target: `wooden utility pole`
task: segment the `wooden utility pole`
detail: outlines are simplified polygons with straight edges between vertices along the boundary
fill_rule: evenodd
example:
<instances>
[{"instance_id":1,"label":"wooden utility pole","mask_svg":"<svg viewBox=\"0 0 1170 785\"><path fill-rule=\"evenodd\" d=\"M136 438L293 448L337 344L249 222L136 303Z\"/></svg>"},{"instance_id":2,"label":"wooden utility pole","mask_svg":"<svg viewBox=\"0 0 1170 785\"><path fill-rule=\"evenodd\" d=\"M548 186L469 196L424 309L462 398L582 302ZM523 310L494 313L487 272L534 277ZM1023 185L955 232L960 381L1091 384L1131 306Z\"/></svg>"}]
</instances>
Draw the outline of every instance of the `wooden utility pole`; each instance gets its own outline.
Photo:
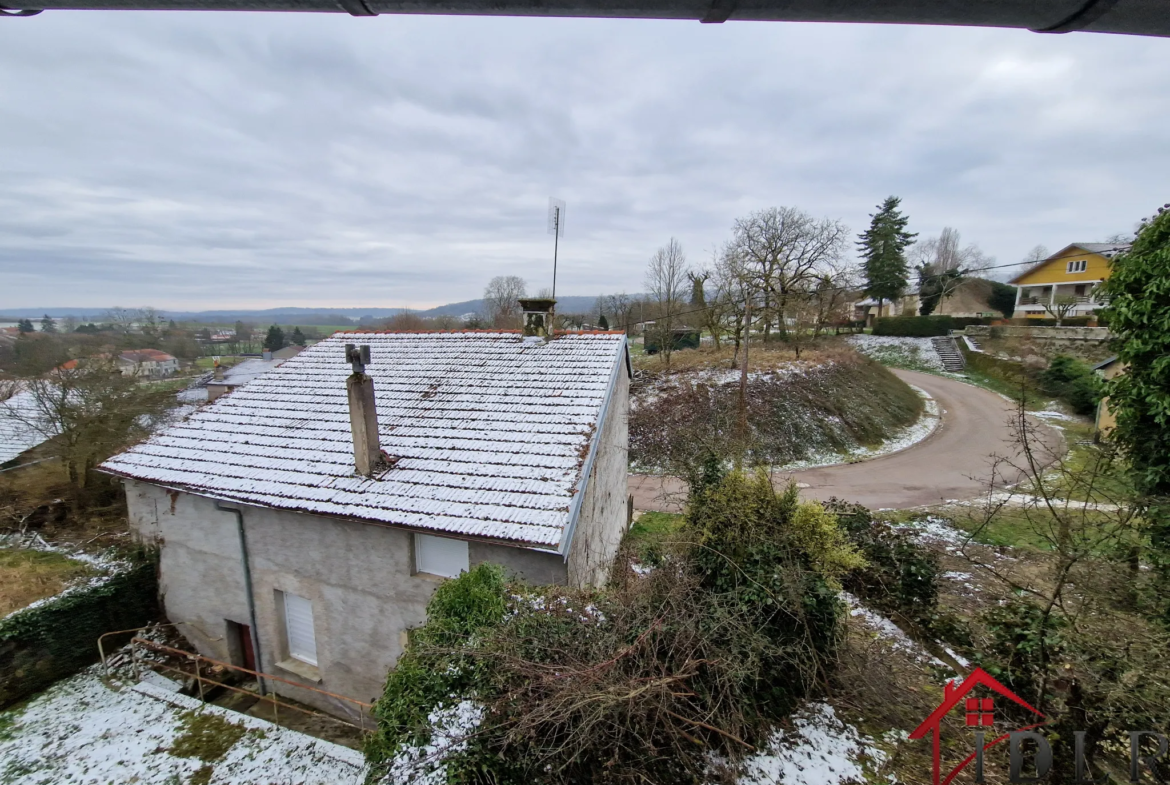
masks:
<instances>
[{"instance_id":1,"label":"wooden utility pole","mask_svg":"<svg viewBox=\"0 0 1170 785\"><path fill-rule=\"evenodd\" d=\"M749 293L745 300L743 355L739 394L739 425L741 445L746 446L748 434L746 396L750 339L751 309L751 298Z\"/></svg>"}]
</instances>

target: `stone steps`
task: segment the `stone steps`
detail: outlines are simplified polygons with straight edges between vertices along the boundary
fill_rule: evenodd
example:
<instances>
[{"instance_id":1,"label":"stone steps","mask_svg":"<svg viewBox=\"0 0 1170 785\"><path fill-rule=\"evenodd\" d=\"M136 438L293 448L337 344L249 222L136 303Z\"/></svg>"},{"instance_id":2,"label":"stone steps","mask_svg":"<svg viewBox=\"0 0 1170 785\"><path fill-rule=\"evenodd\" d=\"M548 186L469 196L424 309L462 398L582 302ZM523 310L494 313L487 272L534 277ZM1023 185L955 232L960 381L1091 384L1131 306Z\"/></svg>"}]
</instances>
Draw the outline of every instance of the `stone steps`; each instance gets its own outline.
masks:
<instances>
[{"instance_id":1,"label":"stone steps","mask_svg":"<svg viewBox=\"0 0 1170 785\"><path fill-rule=\"evenodd\" d=\"M932 341L933 346L943 363L945 371L960 372L965 369L965 361L953 338L949 337L934 337Z\"/></svg>"}]
</instances>

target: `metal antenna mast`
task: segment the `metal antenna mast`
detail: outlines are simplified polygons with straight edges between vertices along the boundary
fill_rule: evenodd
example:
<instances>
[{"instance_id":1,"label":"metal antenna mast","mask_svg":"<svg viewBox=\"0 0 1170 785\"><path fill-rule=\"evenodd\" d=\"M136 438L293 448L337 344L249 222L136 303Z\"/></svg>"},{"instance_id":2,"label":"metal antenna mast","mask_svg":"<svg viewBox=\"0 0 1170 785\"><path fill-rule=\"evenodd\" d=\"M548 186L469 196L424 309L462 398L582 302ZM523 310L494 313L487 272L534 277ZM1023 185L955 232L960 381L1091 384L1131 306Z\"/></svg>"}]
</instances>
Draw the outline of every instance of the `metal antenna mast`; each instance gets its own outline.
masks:
<instances>
[{"instance_id":1,"label":"metal antenna mast","mask_svg":"<svg viewBox=\"0 0 1170 785\"><path fill-rule=\"evenodd\" d=\"M548 214L548 232L554 235L554 260L552 290L552 298L555 299L557 260L559 238L564 232L565 201L550 196Z\"/></svg>"}]
</instances>

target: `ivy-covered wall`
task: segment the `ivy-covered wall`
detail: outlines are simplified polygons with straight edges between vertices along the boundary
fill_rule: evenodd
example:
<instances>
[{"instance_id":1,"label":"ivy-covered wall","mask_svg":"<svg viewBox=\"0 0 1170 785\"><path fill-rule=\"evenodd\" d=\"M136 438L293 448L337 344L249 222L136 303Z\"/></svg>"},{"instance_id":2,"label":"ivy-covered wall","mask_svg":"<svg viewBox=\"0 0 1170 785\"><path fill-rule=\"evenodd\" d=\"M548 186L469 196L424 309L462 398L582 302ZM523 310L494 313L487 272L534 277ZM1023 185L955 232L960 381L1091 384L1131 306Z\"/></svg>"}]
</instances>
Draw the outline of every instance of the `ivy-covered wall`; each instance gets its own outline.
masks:
<instances>
[{"instance_id":1,"label":"ivy-covered wall","mask_svg":"<svg viewBox=\"0 0 1170 785\"><path fill-rule=\"evenodd\" d=\"M143 626L159 617L157 571L154 559L141 558L129 569L118 573L90 588L65 594L54 600L14 614L0 621L0 709L39 691L55 681L72 674L98 659L97 638L104 633Z\"/></svg>"}]
</instances>

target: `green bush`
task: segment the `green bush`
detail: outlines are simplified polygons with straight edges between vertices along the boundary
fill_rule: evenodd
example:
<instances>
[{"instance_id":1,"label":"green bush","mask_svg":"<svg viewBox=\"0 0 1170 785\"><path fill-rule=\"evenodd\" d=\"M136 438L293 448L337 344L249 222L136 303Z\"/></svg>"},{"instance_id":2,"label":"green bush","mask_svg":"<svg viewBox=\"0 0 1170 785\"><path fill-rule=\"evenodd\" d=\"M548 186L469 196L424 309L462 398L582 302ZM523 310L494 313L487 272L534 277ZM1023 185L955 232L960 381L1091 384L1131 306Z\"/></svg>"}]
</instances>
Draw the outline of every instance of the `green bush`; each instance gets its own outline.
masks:
<instances>
[{"instance_id":1,"label":"green bush","mask_svg":"<svg viewBox=\"0 0 1170 785\"><path fill-rule=\"evenodd\" d=\"M1047 394L1060 398L1068 403L1076 413L1086 415L1094 413L1101 396L1102 381L1087 364L1073 357L1065 355L1056 355L1047 368L1039 374L1040 389Z\"/></svg>"},{"instance_id":2,"label":"green bush","mask_svg":"<svg viewBox=\"0 0 1170 785\"><path fill-rule=\"evenodd\" d=\"M824 507L836 516L847 536L865 558L866 565L849 573L844 582L845 588L877 609L896 615L928 629L932 628L939 615L937 610L939 562L934 553L914 542L908 534L883 521L876 520L866 507L832 498Z\"/></svg>"},{"instance_id":3,"label":"green bush","mask_svg":"<svg viewBox=\"0 0 1170 785\"><path fill-rule=\"evenodd\" d=\"M955 317L944 315L931 315L929 316L910 316L884 317L876 320L873 331L873 335L911 337L928 337L947 336L951 330L960 330L969 325L990 324L990 319L979 317Z\"/></svg>"},{"instance_id":4,"label":"green bush","mask_svg":"<svg viewBox=\"0 0 1170 785\"><path fill-rule=\"evenodd\" d=\"M856 550L841 535L834 516L797 501L794 489L778 496L765 475L722 474L714 464L697 490L673 548L648 575L639 576L620 558L607 588L580 590L507 581L500 567L481 565L441 586L428 606L428 624L415 631L373 712L378 726L364 747L375 779L388 773L396 759L425 757L419 748L444 744L432 737L431 724L441 712L469 699L483 709L479 725L441 763L444 782L531 785L578 783L706 782L712 754L733 760L755 745L824 679L839 641L841 605L828 573L862 566Z\"/></svg>"}]
</instances>

